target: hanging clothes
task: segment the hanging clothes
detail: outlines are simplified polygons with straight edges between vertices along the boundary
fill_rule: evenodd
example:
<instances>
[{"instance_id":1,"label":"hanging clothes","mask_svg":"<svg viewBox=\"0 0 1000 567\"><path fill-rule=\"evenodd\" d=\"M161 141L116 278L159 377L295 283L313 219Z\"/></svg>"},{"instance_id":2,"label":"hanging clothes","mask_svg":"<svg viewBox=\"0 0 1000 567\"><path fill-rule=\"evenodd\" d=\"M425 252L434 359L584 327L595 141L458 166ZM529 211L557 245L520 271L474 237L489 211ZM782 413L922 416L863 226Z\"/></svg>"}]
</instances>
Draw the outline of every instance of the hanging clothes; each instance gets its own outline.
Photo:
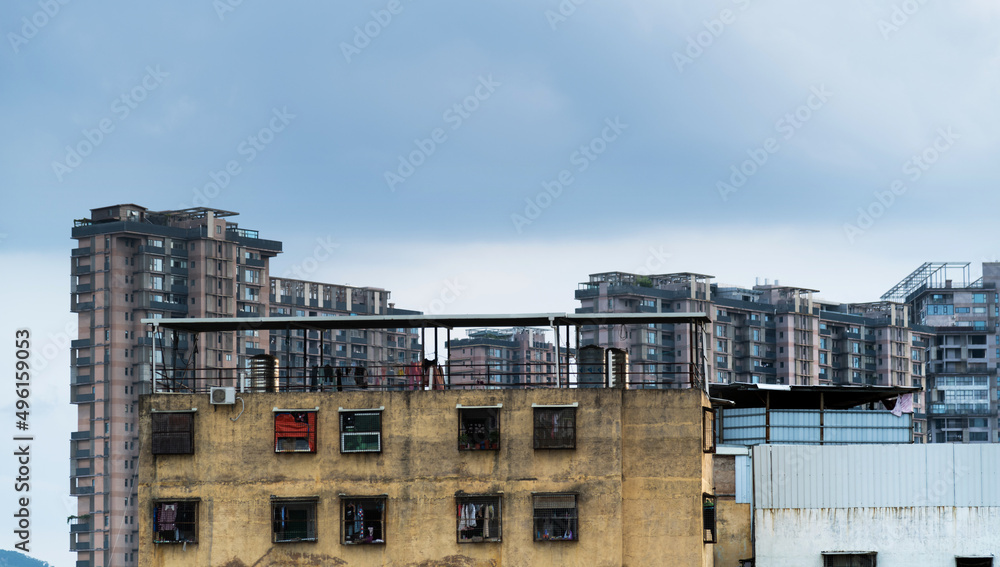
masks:
<instances>
[{"instance_id":1,"label":"hanging clothes","mask_svg":"<svg viewBox=\"0 0 1000 567\"><path fill-rule=\"evenodd\" d=\"M175 525L177 514L178 505L175 502L170 504L164 504L161 508L159 531L171 531L175 530Z\"/></svg>"}]
</instances>

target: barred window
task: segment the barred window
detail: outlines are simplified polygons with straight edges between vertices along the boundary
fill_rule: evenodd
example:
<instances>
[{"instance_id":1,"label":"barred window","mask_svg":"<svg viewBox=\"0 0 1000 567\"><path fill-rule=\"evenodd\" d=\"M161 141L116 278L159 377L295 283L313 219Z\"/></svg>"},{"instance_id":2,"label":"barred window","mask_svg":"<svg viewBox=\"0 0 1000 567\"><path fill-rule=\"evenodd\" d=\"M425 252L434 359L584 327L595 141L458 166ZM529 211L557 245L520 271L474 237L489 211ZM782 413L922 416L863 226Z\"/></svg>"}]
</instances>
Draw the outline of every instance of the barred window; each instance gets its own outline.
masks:
<instances>
[{"instance_id":1,"label":"barred window","mask_svg":"<svg viewBox=\"0 0 1000 567\"><path fill-rule=\"evenodd\" d=\"M717 525L716 520L717 516L716 511L717 499L715 495L703 494L703 519L704 543L717 543Z\"/></svg>"},{"instance_id":2,"label":"barred window","mask_svg":"<svg viewBox=\"0 0 1000 567\"><path fill-rule=\"evenodd\" d=\"M292 412L275 412L274 417L275 452L309 452L314 453L316 449L316 420L317 416L315 411L296 411Z\"/></svg>"},{"instance_id":3,"label":"barred window","mask_svg":"<svg viewBox=\"0 0 1000 567\"><path fill-rule=\"evenodd\" d=\"M703 452L708 453L716 453L715 419L715 412L710 408L703 408Z\"/></svg>"},{"instance_id":4,"label":"barred window","mask_svg":"<svg viewBox=\"0 0 1000 567\"><path fill-rule=\"evenodd\" d=\"M459 407L459 425L458 446L459 450L500 450L500 407L475 407L465 408Z\"/></svg>"},{"instance_id":5,"label":"barred window","mask_svg":"<svg viewBox=\"0 0 1000 567\"><path fill-rule=\"evenodd\" d=\"M574 449L576 441L576 407L556 407L534 407L534 449Z\"/></svg>"},{"instance_id":6,"label":"barred window","mask_svg":"<svg viewBox=\"0 0 1000 567\"><path fill-rule=\"evenodd\" d=\"M488 495L456 495L457 541L461 543L500 542L502 533L501 511L501 496L497 494Z\"/></svg>"},{"instance_id":7,"label":"barred window","mask_svg":"<svg viewBox=\"0 0 1000 567\"><path fill-rule=\"evenodd\" d=\"M366 410L352 411L340 410L341 448L341 453L372 452L381 452L381 410Z\"/></svg>"},{"instance_id":8,"label":"barred window","mask_svg":"<svg viewBox=\"0 0 1000 567\"><path fill-rule=\"evenodd\" d=\"M152 426L152 454L156 455L169 454L193 454L193 412L158 412L151 414Z\"/></svg>"},{"instance_id":9,"label":"barred window","mask_svg":"<svg viewBox=\"0 0 1000 567\"><path fill-rule=\"evenodd\" d=\"M367 544L385 544L385 524L386 496L342 496L341 501L341 514L342 544L346 545Z\"/></svg>"},{"instance_id":10,"label":"barred window","mask_svg":"<svg viewBox=\"0 0 1000 567\"><path fill-rule=\"evenodd\" d=\"M316 541L317 537L316 511L318 498L298 498L294 499L272 499L272 542L277 543L282 543L306 541Z\"/></svg>"},{"instance_id":11,"label":"barred window","mask_svg":"<svg viewBox=\"0 0 1000 567\"><path fill-rule=\"evenodd\" d=\"M571 493L563 494L537 494L533 496L533 524L535 541L578 541L578 534L577 494Z\"/></svg>"},{"instance_id":12,"label":"barred window","mask_svg":"<svg viewBox=\"0 0 1000 567\"><path fill-rule=\"evenodd\" d=\"M176 501L158 501L154 503L152 520L153 528L153 542L159 544L182 543L197 543L198 500L178 500Z\"/></svg>"}]
</instances>

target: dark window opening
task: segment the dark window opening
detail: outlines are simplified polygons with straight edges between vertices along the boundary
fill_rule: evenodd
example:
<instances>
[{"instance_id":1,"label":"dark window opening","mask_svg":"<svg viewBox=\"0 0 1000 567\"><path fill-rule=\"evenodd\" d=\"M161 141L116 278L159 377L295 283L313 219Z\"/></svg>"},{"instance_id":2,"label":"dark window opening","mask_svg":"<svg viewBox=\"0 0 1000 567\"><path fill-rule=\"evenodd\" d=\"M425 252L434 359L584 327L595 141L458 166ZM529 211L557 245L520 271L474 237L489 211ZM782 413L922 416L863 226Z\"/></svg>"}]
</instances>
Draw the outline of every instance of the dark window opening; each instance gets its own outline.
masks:
<instances>
[{"instance_id":1,"label":"dark window opening","mask_svg":"<svg viewBox=\"0 0 1000 567\"><path fill-rule=\"evenodd\" d=\"M717 516L716 511L717 501L716 496L705 494L703 497L703 519L704 543L717 543L717 525L716 520Z\"/></svg>"},{"instance_id":2,"label":"dark window opening","mask_svg":"<svg viewBox=\"0 0 1000 567\"><path fill-rule=\"evenodd\" d=\"M500 433L499 420L500 408L459 408L459 431L458 446L460 450L500 450Z\"/></svg>"},{"instance_id":3,"label":"dark window opening","mask_svg":"<svg viewBox=\"0 0 1000 567\"><path fill-rule=\"evenodd\" d=\"M343 497L342 502L342 543L346 545L363 544L385 544L385 497Z\"/></svg>"},{"instance_id":4,"label":"dark window opening","mask_svg":"<svg viewBox=\"0 0 1000 567\"><path fill-rule=\"evenodd\" d=\"M823 554L823 567L876 567L876 553L871 552L867 553L849 553Z\"/></svg>"},{"instance_id":5,"label":"dark window opening","mask_svg":"<svg viewBox=\"0 0 1000 567\"><path fill-rule=\"evenodd\" d=\"M272 505L272 539L274 543L308 541L316 541L317 536L316 515L317 499L294 499L292 500L273 500Z\"/></svg>"},{"instance_id":6,"label":"dark window opening","mask_svg":"<svg viewBox=\"0 0 1000 567\"><path fill-rule=\"evenodd\" d=\"M174 412L170 413L151 413L152 425L152 454L193 454L193 412Z\"/></svg>"},{"instance_id":7,"label":"dark window opening","mask_svg":"<svg viewBox=\"0 0 1000 567\"><path fill-rule=\"evenodd\" d=\"M578 525L577 494L549 494L547 495L534 495L533 500L533 524L535 541L578 541Z\"/></svg>"},{"instance_id":8,"label":"dark window opening","mask_svg":"<svg viewBox=\"0 0 1000 567\"><path fill-rule=\"evenodd\" d=\"M307 412L279 412L274 414L275 452L316 452L316 411Z\"/></svg>"},{"instance_id":9,"label":"dark window opening","mask_svg":"<svg viewBox=\"0 0 1000 567\"><path fill-rule=\"evenodd\" d=\"M501 542L501 495L483 495L481 496L456 496L458 543Z\"/></svg>"},{"instance_id":10,"label":"dark window opening","mask_svg":"<svg viewBox=\"0 0 1000 567\"><path fill-rule=\"evenodd\" d=\"M993 557L956 557L956 567L993 567Z\"/></svg>"},{"instance_id":11,"label":"dark window opening","mask_svg":"<svg viewBox=\"0 0 1000 567\"><path fill-rule=\"evenodd\" d=\"M154 503L153 514L153 543L197 543L197 501L163 501Z\"/></svg>"},{"instance_id":12,"label":"dark window opening","mask_svg":"<svg viewBox=\"0 0 1000 567\"><path fill-rule=\"evenodd\" d=\"M342 411L340 415L341 439L341 453L369 452L381 452L381 411Z\"/></svg>"},{"instance_id":13,"label":"dark window opening","mask_svg":"<svg viewBox=\"0 0 1000 567\"><path fill-rule=\"evenodd\" d=\"M534 408L534 449L574 449L576 441L576 408Z\"/></svg>"}]
</instances>

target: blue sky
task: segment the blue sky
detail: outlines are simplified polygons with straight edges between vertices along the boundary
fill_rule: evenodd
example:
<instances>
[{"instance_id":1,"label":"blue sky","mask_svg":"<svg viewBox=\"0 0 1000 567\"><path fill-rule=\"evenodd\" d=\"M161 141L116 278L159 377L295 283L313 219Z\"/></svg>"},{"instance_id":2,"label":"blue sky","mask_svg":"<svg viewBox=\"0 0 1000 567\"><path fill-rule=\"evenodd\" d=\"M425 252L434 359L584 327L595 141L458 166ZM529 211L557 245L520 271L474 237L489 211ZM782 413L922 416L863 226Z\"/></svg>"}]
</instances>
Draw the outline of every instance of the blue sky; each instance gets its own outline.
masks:
<instances>
[{"instance_id":1,"label":"blue sky","mask_svg":"<svg viewBox=\"0 0 1000 567\"><path fill-rule=\"evenodd\" d=\"M756 276L820 289L828 300L872 301L925 260L990 260L996 257L992 228L997 202L1000 7L991 1L850 0L834 3L746 0L691 2L639 0L431 2L377 0L348 3L205 0L153 4L64 0L7 0L0 9L0 104L5 134L0 139L0 182L6 213L0 220L0 261L5 271L3 337L30 326L52 355L33 394L48 437L40 444L37 530L37 557L69 565L64 519L68 439L73 412L68 403L68 353L59 346L68 314L69 228L92 208L127 201L158 209L208 206L240 212L240 225L286 243L275 272L309 266L311 279L386 287L398 306L438 313L573 310L573 289L591 273L612 270L711 273L724 283L752 285ZM313 262L319 242L334 243L336 252L324 262ZM0 481L8 482L10 465L0 464Z\"/></svg>"}]
</instances>

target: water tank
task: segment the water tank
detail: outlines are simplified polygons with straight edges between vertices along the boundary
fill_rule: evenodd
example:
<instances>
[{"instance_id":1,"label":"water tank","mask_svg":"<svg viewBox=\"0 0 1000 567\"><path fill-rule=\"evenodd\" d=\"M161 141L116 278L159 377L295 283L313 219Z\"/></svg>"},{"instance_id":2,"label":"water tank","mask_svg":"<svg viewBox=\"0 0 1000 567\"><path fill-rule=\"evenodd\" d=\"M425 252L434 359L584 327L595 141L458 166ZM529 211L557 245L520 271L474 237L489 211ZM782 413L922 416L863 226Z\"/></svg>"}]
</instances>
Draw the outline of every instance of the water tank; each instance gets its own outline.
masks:
<instances>
[{"instance_id":1,"label":"water tank","mask_svg":"<svg viewBox=\"0 0 1000 567\"><path fill-rule=\"evenodd\" d=\"M250 357L249 379L251 392L275 392L278 388L278 362L275 356L265 354L261 354Z\"/></svg>"},{"instance_id":2,"label":"water tank","mask_svg":"<svg viewBox=\"0 0 1000 567\"><path fill-rule=\"evenodd\" d=\"M628 351L618 348L608 348L606 351L606 356L607 386L615 388L629 388L628 379Z\"/></svg>"},{"instance_id":3,"label":"water tank","mask_svg":"<svg viewBox=\"0 0 1000 567\"><path fill-rule=\"evenodd\" d=\"M579 348L578 379L577 377L578 387L585 388L599 388L604 386L605 380L605 357L604 348L596 345L588 345Z\"/></svg>"}]
</instances>

